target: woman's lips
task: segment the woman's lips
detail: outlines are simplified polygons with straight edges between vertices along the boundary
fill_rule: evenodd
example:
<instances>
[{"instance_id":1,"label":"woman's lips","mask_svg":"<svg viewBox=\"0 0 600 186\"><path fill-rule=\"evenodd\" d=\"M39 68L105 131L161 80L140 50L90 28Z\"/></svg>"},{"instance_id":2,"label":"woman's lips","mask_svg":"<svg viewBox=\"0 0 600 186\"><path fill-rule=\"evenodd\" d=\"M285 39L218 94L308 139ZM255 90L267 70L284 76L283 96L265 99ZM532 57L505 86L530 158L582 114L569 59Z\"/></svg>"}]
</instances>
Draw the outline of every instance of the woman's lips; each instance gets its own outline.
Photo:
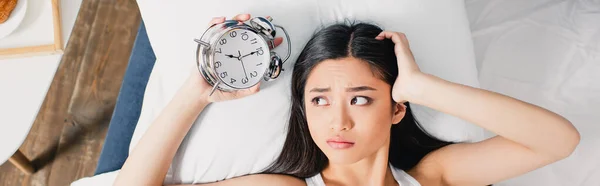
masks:
<instances>
[{"instance_id":1,"label":"woman's lips","mask_svg":"<svg viewBox=\"0 0 600 186\"><path fill-rule=\"evenodd\" d=\"M354 143L354 142L347 141L342 139L338 137L337 137L335 138L334 138L327 140L327 143L331 148L336 149L345 149L353 147Z\"/></svg>"}]
</instances>

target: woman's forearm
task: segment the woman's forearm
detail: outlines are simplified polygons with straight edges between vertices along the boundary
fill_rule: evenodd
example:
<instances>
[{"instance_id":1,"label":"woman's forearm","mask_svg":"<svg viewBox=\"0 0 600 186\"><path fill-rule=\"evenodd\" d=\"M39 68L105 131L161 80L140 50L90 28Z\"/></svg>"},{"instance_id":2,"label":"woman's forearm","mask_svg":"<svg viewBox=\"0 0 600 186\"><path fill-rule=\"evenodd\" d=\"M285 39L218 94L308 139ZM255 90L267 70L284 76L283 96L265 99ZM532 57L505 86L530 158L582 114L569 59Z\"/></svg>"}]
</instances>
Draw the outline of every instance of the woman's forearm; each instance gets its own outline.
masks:
<instances>
[{"instance_id":1,"label":"woman's forearm","mask_svg":"<svg viewBox=\"0 0 600 186\"><path fill-rule=\"evenodd\" d=\"M520 101L516 99L496 93L454 83L426 74L419 74L413 86L417 87L411 94L409 101L429 107L461 118L478 125L508 139L516 142L534 151L543 155L549 155L549 158L560 159L570 155L579 142L579 134L572 124L568 120L554 113L540 107Z\"/></svg>"},{"instance_id":2,"label":"woman's forearm","mask_svg":"<svg viewBox=\"0 0 600 186\"><path fill-rule=\"evenodd\" d=\"M197 89L192 82L188 81L183 85L146 132L127 159L116 180L114 185L162 185L163 181L174 156L178 148L195 120L208 103L207 101L198 99L194 94L198 94Z\"/></svg>"}]
</instances>

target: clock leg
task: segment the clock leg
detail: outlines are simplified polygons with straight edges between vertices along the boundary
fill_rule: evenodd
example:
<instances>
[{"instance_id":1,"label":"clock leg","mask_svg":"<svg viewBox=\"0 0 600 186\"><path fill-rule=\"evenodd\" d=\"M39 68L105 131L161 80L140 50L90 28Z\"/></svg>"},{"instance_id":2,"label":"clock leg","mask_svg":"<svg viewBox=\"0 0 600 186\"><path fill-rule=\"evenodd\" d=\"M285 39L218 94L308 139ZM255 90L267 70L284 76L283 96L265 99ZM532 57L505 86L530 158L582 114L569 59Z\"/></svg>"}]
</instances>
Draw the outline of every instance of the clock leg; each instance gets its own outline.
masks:
<instances>
[{"instance_id":1,"label":"clock leg","mask_svg":"<svg viewBox=\"0 0 600 186\"><path fill-rule=\"evenodd\" d=\"M217 82L213 87L209 95L209 96L213 96L212 95L215 91L219 85L220 83L221 82Z\"/></svg>"},{"instance_id":2,"label":"clock leg","mask_svg":"<svg viewBox=\"0 0 600 186\"><path fill-rule=\"evenodd\" d=\"M32 174L35 170L32 165L30 161L26 158L20 150L18 150L9 158L9 162L10 162L24 173L28 175Z\"/></svg>"},{"instance_id":3,"label":"clock leg","mask_svg":"<svg viewBox=\"0 0 600 186\"><path fill-rule=\"evenodd\" d=\"M206 47L210 47L210 45L209 44L205 42L200 40L201 39L194 39L195 43L196 41L197 43L202 45Z\"/></svg>"}]
</instances>

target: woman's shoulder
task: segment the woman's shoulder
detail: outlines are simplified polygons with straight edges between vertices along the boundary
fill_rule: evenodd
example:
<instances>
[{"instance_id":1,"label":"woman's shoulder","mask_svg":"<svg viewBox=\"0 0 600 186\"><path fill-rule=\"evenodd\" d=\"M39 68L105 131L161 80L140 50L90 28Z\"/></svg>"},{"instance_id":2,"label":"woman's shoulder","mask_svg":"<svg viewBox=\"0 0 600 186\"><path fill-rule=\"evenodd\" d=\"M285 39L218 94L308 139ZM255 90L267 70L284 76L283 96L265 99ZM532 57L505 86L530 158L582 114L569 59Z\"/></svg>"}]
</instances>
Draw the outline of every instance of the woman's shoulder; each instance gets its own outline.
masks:
<instances>
[{"instance_id":1,"label":"woman's shoulder","mask_svg":"<svg viewBox=\"0 0 600 186\"><path fill-rule=\"evenodd\" d=\"M436 154L432 152L425 156L419 163L409 170L403 171L405 170L398 169L422 185L442 185L442 177L441 170L438 163L436 161L435 155L433 156L431 155Z\"/></svg>"}]
</instances>

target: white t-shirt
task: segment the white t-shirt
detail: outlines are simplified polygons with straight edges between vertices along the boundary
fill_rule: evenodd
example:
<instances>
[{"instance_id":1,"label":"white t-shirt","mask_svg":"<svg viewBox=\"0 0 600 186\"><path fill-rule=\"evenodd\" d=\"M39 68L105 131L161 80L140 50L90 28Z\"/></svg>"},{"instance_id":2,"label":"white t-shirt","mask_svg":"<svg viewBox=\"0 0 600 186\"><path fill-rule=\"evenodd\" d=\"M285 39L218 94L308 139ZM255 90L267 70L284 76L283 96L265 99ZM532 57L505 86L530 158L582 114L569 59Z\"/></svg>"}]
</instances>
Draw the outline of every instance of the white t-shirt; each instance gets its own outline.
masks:
<instances>
[{"instance_id":1,"label":"white t-shirt","mask_svg":"<svg viewBox=\"0 0 600 186\"><path fill-rule=\"evenodd\" d=\"M396 168L390 164L389 166L390 166L393 176L400 186L421 186L419 182L411 176L404 171L400 169ZM304 179L306 180L307 186L326 186L322 177L320 173L312 177Z\"/></svg>"}]
</instances>

